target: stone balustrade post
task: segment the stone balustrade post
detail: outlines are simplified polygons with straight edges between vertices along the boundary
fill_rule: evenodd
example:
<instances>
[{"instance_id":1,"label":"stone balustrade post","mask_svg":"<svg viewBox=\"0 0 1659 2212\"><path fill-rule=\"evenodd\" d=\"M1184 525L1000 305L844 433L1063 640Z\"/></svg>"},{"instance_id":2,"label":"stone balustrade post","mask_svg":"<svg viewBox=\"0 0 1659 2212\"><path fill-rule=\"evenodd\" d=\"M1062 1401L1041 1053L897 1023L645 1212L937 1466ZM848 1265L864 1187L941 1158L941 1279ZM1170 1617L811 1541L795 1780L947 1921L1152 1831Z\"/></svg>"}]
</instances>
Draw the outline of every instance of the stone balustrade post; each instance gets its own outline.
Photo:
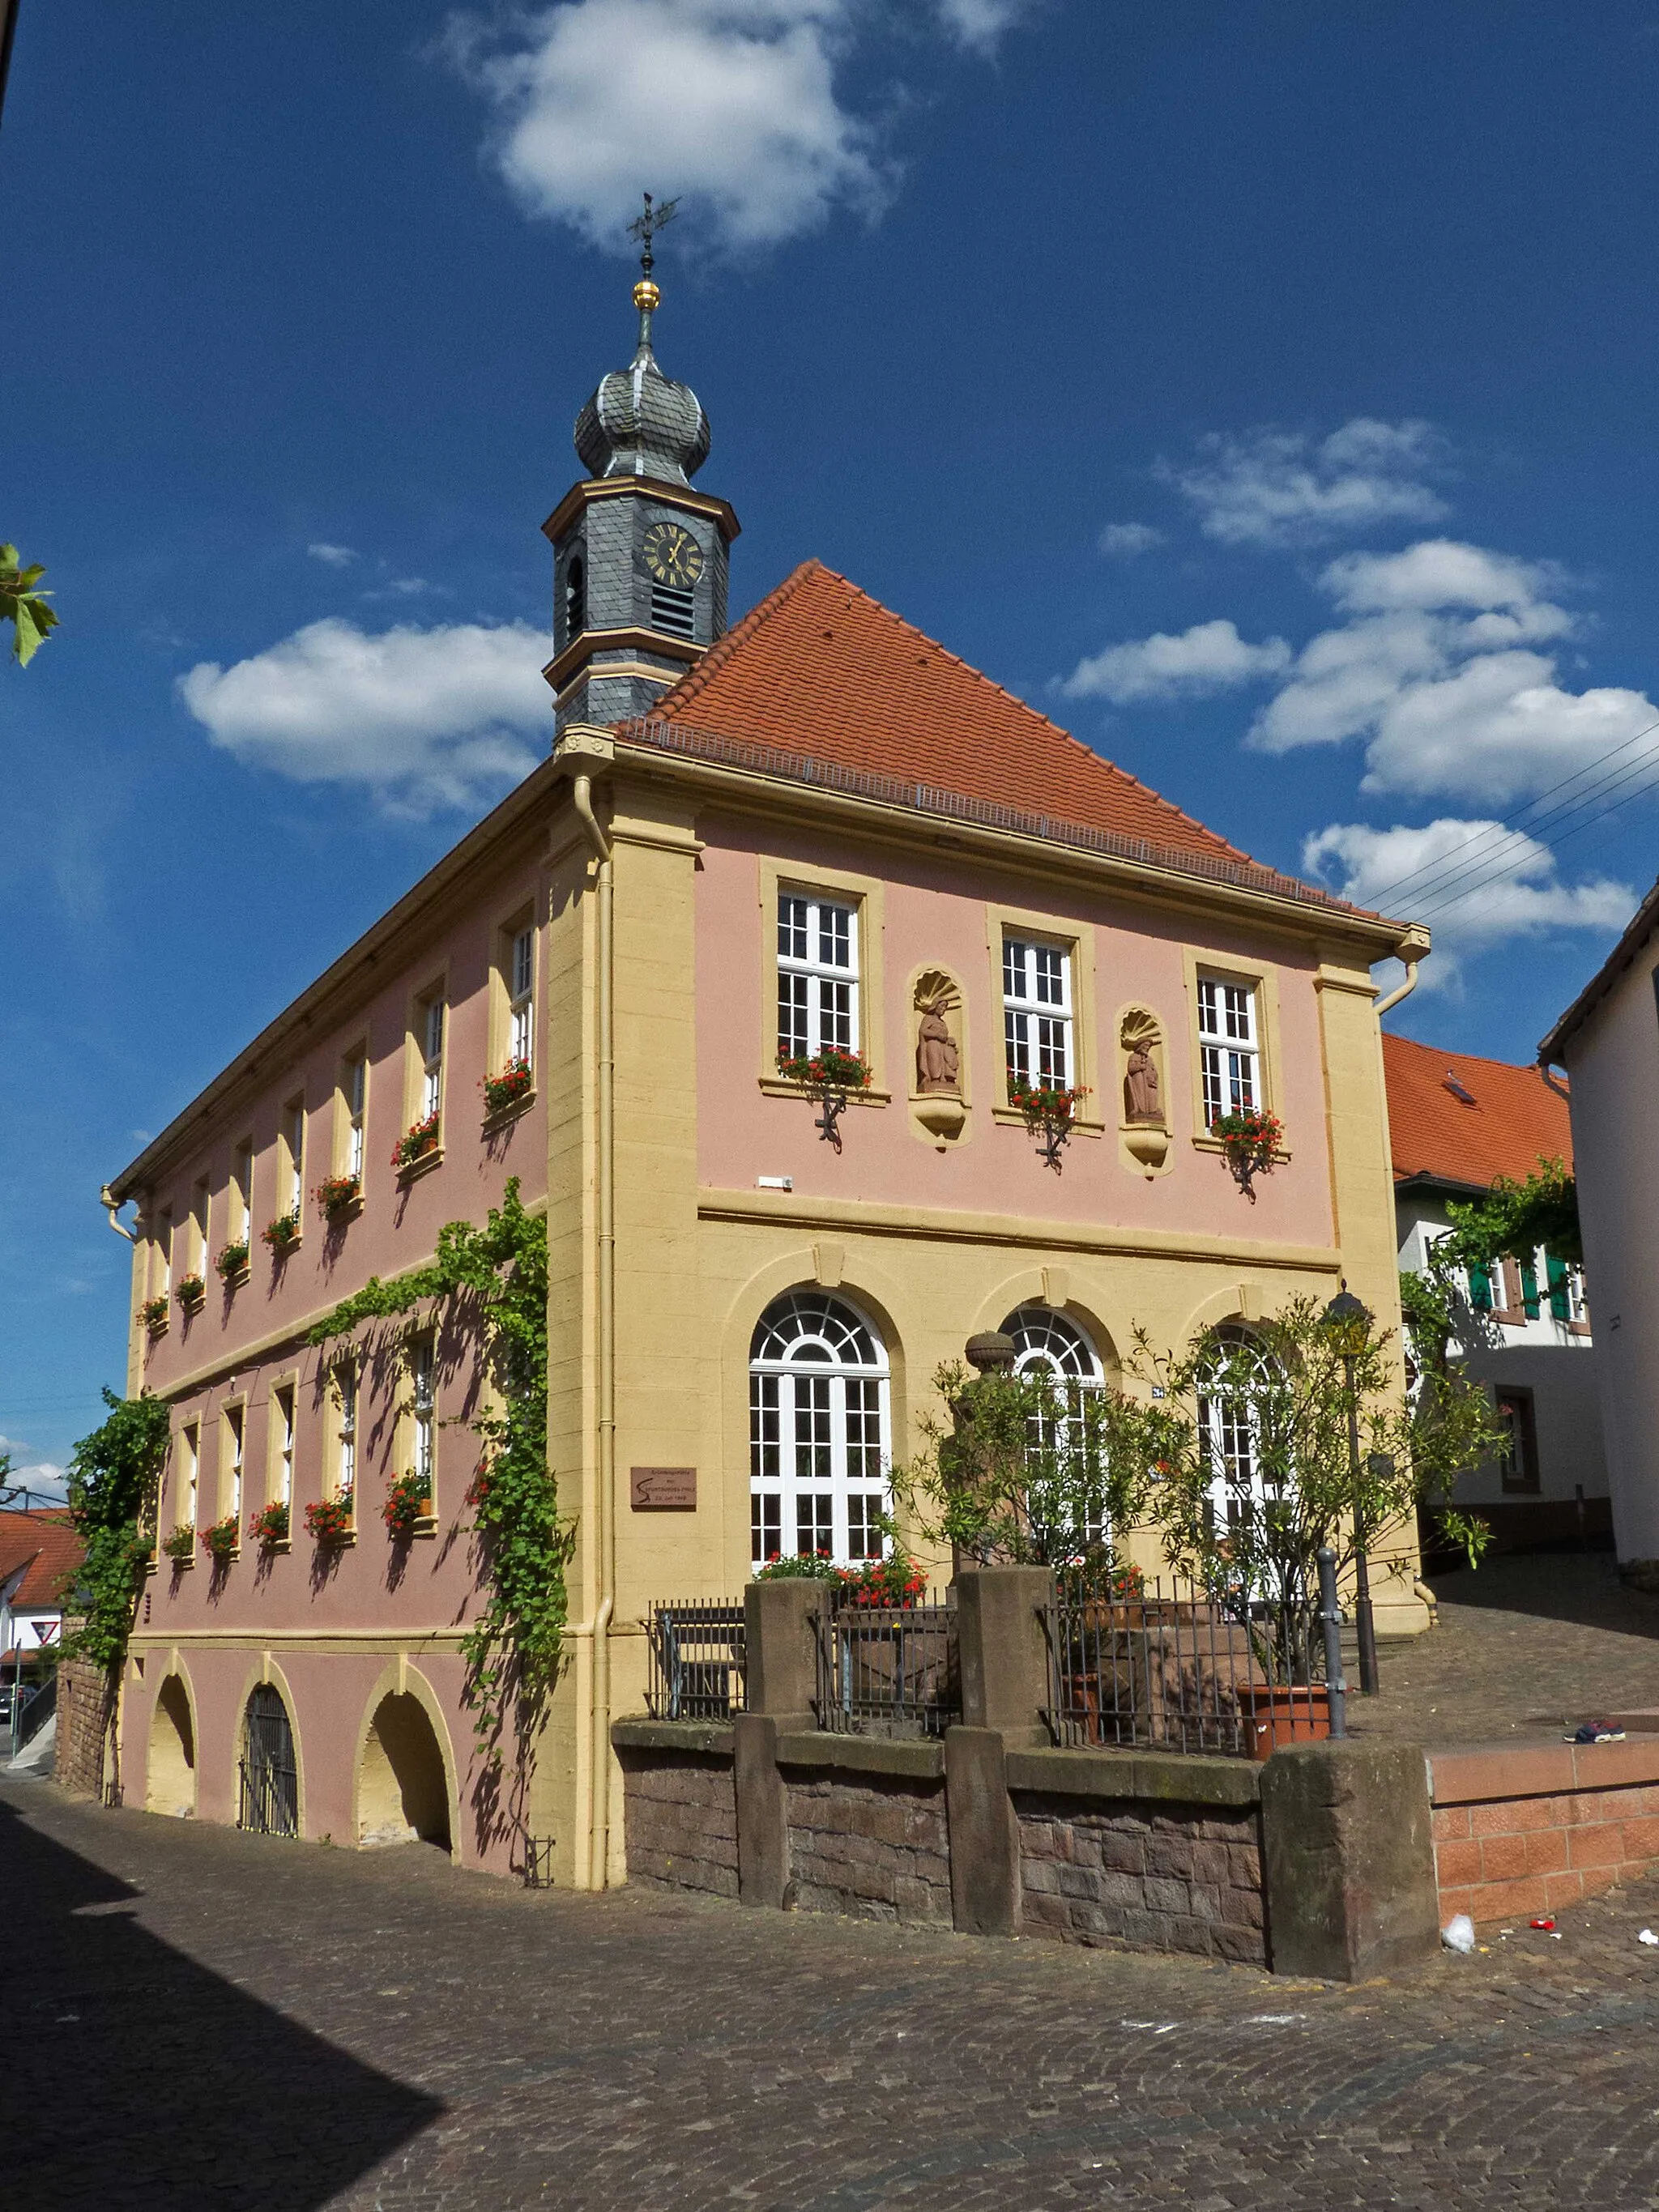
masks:
<instances>
[{"instance_id":1,"label":"stone balustrade post","mask_svg":"<svg viewBox=\"0 0 1659 2212\"><path fill-rule=\"evenodd\" d=\"M817 1692L817 1615L829 1599L825 1585L806 1578L750 1582L744 1596L746 1711L732 1717L739 1898L743 1903L780 1909L785 1905L789 1877L787 1793L777 1759L779 1733L816 1727L813 1703Z\"/></svg>"},{"instance_id":2,"label":"stone balustrade post","mask_svg":"<svg viewBox=\"0 0 1659 2212\"><path fill-rule=\"evenodd\" d=\"M1042 1712L1050 1700L1045 1623L1054 1598L1054 1577L1048 1569L1007 1566L963 1571L955 1579L963 1722L945 1733L945 1778L950 1829L953 1924L959 1931L1011 1936L1018 1930L1021 1905L1019 1835L1007 1779L1006 1753L1048 1741Z\"/></svg>"}]
</instances>

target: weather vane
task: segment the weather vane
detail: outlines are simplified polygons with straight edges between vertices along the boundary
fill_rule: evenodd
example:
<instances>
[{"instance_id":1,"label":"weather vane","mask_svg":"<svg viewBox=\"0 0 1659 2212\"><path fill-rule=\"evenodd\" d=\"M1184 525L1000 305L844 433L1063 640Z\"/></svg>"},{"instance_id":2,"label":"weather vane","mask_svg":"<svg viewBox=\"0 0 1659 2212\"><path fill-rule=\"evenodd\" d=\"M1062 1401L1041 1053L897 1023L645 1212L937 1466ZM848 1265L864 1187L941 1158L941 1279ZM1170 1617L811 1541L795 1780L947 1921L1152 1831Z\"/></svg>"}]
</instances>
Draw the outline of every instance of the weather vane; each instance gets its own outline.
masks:
<instances>
[{"instance_id":1,"label":"weather vane","mask_svg":"<svg viewBox=\"0 0 1659 2212\"><path fill-rule=\"evenodd\" d=\"M652 193L643 193L644 213L629 227L629 235L639 240L641 247L641 262L643 276L648 281L653 266L653 241L657 233L675 216L678 198L665 200L654 206Z\"/></svg>"}]
</instances>

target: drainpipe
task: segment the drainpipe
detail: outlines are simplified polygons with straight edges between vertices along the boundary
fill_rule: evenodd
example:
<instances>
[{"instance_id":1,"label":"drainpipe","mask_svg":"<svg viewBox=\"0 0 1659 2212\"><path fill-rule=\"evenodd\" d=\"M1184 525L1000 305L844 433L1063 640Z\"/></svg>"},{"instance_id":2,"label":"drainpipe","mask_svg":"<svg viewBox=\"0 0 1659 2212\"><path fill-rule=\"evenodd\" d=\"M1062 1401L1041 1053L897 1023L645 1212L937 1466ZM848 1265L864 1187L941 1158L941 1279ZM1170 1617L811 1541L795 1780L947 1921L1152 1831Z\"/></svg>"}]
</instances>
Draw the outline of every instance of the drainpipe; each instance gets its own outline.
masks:
<instances>
[{"instance_id":1,"label":"drainpipe","mask_svg":"<svg viewBox=\"0 0 1659 2212\"><path fill-rule=\"evenodd\" d=\"M100 1188L100 1200L107 1211L110 1225L114 1231L131 1243L137 1243L137 1231L125 1225L118 1218L118 1207L125 1200L116 1200L106 1184Z\"/></svg>"},{"instance_id":2,"label":"drainpipe","mask_svg":"<svg viewBox=\"0 0 1659 2212\"><path fill-rule=\"evenodd\" d=\"M614 893L611 848L592 808L591 775L584 769L573 779L573 804L597 860L596 991L597 1070L596 1189L599 1391L596 1604L592 1620L593 1674L591 1759L592 1796L588 1831L588 1887L598 1891L607 1887L610 1766L610 1671L609 1629L614 1608L616 1548L615 1498L616 1401L614 1152L613 924Z\"/></svg>"},{"instance_id":3,"label":"drainpipe","mask_svg":"<svg viewBox=\"0 0 1659 2212\"><path fill-rule=\"evenodd\" d=\"M1379 1018L1409 995L1416 987L1419 963L1430 951L1428 932L1422 925L1413 925L1411 932L1396 948L1397 956L1405 965L1406 974L1401 983L1376 1004L1374 1011Z\"/></svg>"}]
</instances>

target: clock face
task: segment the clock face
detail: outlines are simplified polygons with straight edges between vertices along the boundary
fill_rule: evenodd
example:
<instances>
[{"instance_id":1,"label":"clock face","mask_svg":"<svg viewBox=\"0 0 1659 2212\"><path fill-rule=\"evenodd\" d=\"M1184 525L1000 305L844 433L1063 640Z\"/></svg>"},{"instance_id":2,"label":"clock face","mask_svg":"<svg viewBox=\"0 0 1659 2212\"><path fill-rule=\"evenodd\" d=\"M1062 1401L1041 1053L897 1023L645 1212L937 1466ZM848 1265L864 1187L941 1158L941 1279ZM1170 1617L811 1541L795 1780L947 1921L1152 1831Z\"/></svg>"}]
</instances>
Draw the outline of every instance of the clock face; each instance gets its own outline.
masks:
<instances>
[{"instance_id":1,"label":"clock face","mask_svg":"<svg viewBox=\"0 0 1659 2212\"><path fill-rule=\"evenodd\" d=\"M644 535L642 550L651 574L659 582L684 589L694 586L703 572L703 556L695 538L681 524L660 520L651 526Z\"/></svg>"}]
</instances>

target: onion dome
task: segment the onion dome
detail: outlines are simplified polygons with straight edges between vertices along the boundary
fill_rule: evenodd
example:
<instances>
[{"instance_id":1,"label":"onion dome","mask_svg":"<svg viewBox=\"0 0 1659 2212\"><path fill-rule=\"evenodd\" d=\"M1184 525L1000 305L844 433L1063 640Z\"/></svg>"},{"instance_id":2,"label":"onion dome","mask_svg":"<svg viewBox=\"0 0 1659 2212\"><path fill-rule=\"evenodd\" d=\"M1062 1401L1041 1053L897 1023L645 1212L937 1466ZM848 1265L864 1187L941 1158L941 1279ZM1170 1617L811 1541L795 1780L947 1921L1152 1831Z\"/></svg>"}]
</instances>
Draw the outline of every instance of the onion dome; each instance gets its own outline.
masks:
<instances>
[{"instance_id":1,"label":"onion dome","mask_svg":"<svg viewBox=\"0 0 1659 2212\"><path fill-rule=\"evenodd\" d=\"M690 387L665 376L656 363L651 344L651 319L661 296L658 287L647 276L634 287L633 298L640 314L639 343L629 370L605 374L578 416L574 434L577 453L590 478L635 475L672 483L687 483L709 454L710 432L708 416Z\"/></svg>"}]
</instances>

